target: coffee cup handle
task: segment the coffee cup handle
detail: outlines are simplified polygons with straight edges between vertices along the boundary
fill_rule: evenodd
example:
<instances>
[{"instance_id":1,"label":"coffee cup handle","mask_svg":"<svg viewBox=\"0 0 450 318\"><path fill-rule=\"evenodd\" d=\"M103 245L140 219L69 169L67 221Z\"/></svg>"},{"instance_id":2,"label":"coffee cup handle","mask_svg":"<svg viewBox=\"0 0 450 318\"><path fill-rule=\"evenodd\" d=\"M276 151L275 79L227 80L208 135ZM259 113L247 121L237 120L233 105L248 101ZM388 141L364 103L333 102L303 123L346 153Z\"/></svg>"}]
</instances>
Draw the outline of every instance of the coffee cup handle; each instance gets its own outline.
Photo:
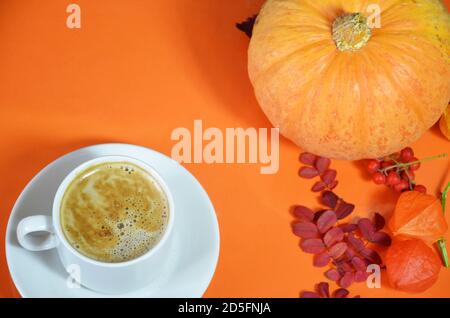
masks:
<instances>
[{"instance_id":1,"label":"coffee cup handle","mask_svg":"<svg viewBox=\"0 0 450 318\"><path fill-rule=\"evenodd\" d=\"M42 251L52 249L58 245L58 241L53 227L52 220L51 216L41 215L36 215L34 216L26 217L19 222L17 229L17 237L19 242L22 247L28 250L33 251ZM38 232L47 232L46 234L39 236L33 236L29 234Z\"/></svg>"}]
</instances>

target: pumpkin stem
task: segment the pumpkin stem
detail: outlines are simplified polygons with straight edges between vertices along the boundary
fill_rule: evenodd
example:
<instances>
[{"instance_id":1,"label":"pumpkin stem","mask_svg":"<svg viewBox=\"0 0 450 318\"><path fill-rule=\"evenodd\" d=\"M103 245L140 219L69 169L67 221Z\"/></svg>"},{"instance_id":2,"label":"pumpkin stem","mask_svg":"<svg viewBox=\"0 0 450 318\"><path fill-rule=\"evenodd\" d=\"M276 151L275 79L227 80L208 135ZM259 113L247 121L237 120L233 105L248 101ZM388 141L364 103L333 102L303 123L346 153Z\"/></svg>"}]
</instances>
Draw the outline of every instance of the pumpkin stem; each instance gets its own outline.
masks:
<instances>
[{"instance_id":1,"label":"pumpkin stem","mask_svg":"<svg viewBox=\"0 0 450 318\"><path fill-rule=\"evenodd\" d=\"M335 19L332 26L332 31L333 39L338 49L343 52L348 51L354 52L360 49L366 45L371 37L372 32L367 22L367 18L360 13L351 13L340 16Z\"/></svg>"}]
</instances>

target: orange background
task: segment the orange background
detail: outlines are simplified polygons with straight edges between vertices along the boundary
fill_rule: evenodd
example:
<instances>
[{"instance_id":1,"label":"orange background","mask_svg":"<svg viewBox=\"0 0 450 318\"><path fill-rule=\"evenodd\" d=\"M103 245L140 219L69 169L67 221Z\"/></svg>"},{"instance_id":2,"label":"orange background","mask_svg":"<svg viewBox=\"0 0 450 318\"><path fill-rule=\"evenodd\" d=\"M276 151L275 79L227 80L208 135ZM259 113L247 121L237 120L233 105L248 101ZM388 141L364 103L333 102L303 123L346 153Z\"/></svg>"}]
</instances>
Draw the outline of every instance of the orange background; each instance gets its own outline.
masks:
<instances>
[{"instance_id":1,"label":"orange background","mask_svg":"<svg viewBox=\"0 0 450 318\"><path fill-rule=\"evenodd\" d=\"M7 297L19 296L9 276L4 249L4 234L11 209L15 200L30 179L46 165L60 156L81 147L104 142L123 142L147 146L169 155L174 142L170 140L171 131L179 126L193 129L194 119L203 119L203 127L270 127L256 102L246 72L246 51L249 39L235 29L234 24L257 12L262 1L242 0L189 0L133 1L129 0L25 1L1 0L0 5L0 179L0 296ZM282 138L280 148L280 171L274 175L259 175L259 165L224 165L190 164L186 166L202 183L215 205L221 231L221 252L216 273L205 296L212 297L298 297L300 290L309 289L323 278L324 269L313 268L311 256L300 251L297 238L291 233L289 208L295 204L318 206L316 198L309 190L312 182L297 178L299 148ZM355 202L359 214L378 211L389 215L396 198L393 193L370 182L358 162L334 162L333 166L338 170L340 183L337 192L349 201ZM441 185L450 179L448 159L422 165L417 178L436 194ZM418 156L423 157L448 151L449 144L434 126L414 147ZM403 297L408 295L388 288L385 281L382 289L368 290L363 283L351 286L351 292L366 297ZM72 2L78 3L82 10L82 30L71 30L66 27L66 6ZM431 290L417 296L450 296L450 270L442 269L438 283Z\"/></svg>"}]
</instances>

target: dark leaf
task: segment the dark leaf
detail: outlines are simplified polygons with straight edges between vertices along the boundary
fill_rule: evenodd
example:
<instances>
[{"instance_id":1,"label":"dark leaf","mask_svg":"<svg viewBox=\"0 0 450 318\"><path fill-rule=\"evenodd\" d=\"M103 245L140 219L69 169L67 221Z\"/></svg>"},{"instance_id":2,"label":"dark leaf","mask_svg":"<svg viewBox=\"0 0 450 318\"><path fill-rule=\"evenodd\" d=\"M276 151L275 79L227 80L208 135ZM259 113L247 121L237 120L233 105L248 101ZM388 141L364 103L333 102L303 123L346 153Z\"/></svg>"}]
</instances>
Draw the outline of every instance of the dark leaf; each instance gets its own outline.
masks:
<instances>
[{"instance_id":1,"label":"dark leaf","mask_svg":"<svg viewBox=\"0 0 450 318\"><path fill-rule=\"evenodd\" d=\"M329 210L320 210L314 213L314 217L313 221L316 222L317 222L317 221L324 213L328 211Z\"/></svg>"},{"instance_id":2,"label":"dark leaf","mask_svg":"<svg viewBox=\"0 0 450 318\"><path fill-rule=\"evenodd\" d=\"M352 264L354 268L358 271L363 271L365 272L367 267L365 261L358 257L353 257L351 261Z\"/></svg>"},{"instance_id":3,"label":"dark leaf","mask_svg":"<svg viewBox=\"0 0 450 318\"><path fill-rule=\"evenodd\" d=\"M384 228L385 224L385 219L381 214L377 213L375 213L373 222L375 229L375 231L379 231Z\"/></svg>"},{"instance_id":4,"label":"dark leaf","mask_svg":"<svg viewBox=\"0 0 450 318\"><path fill-rule=\"evenodd\" d=\"M357 224L350 223L347 223L339 225L339 228L345 233L353 232L357 230L358 228Z\"/></svg>"},{"instance_id":5,"label":"dark leaf","mask_svg":"<svg viewBox=\"0 0 450 318\"><path fill-rule=\"evenodd\" d=\"M325 212L318 218L318 219L316 223L320 233L324 233L326 232L332 227L336 224L337 220L336 216L334 212L334 211L329 210Z\"/></svg>"},{"instance_id":6,"label":"dark leaf","mask_svg":"<svg viewBox=\"0 0 450 318\"><path fill-rule=\"evenodd\" d=\"M314 256L313 265L316 267L323 267L328 265L331 258L330 254L326 251L323 252Z\"/></svg>"},{"instance_id":7,"label":"dark leaf","mask_svg":"<svg viewBox=\"0 0 450 318\"><path fill-rule=\"evenodd\" d=\"M320 298L320 295L318 293L314 292L307 291L303 291L300 296L300 298Z\"/></svg>"},{"instance_id":8,"label":"dark leaf","mask_svg":"<svg viewBox=\"0 0 450 318\"><path fill-rule=\"evenodd\" d=\"M348 259L352 259L353 257L357 256L357 253L353 247L354 246L348 246L347 250L346 250L345 254Z\"/></svg>"},{"instance_id":9,"label":"dark leaf","mask_svg":"<svg viewBox=\"0 0 450 318\"><path fill-rule=\"evenodd\" d=\"M382 246L390 246L391 244L391 238L387 233L379 231L379 232L374 233L371 242Z\"/></svg>"},{"instance_id":10,"label":"dark leaf","mask_svg":"<svg viewBox=\"0 0 450 318\"><path fill-rule=\"evenodd\" d=\"M329 247L337 243L342 241L344 237L344 232L338 227L334 227L327 231L323 238L323 240L326 246Z\"/></svg>"},{"instance_id":11,"label":"dark leaf","mask_svg":"<svg viewBox=\"0 0 450 318\"><path fill-rule=\"evenodd\" d=\"M331 163L331 160L327 158L322 157L318 157L315 163L315 167L316 167L320 174L324 173L329 167Z\"/></svg>"},{"instance_id":12,"label":"dark leaf","mask_svg":"<svg viewBox=\"0 0 450 318\"><path fill-rule=\"evenodd\" d=\"M332 258L336 259L337 258L341 257L345 252L347 248L347 243L343 242L341 242L334 245L330 248L329 247L329 252Z\"/></svg>"},{"instance_id":13,"label":"dark leaf","mask_svg":"<svg viewBox=\"0 0 450 318\"><path fill-rule=\"evenodd\" d=\"M351 204L348 203L342 200L341 200L336 210L336 215L338 219L343 219L349 215L354 211L355 207L355 205Z\"/></svg>"},{"instance_id":14,"label":"dark leaf","mask_svg":"<svg viewBox=\"0 0 450 318\"><path fill-rule=\"evenodd\" d=\"M342 275L343 275L347 272L353 272L354 270L353 266L349 263L347 261L343 261L345 262L340 263L337 268Z\"/></svg>"},{"instance_id":15,"label":"dark leaf","mask_svg":"<svg viewBox=\"0 0 450 318\"><path fill-rule=\"evenodd\" d=\"M310 167L308 167L304 166L306 167L301 167L299 170L299 176L303 178L310 179L311 179L318 176L319 174L319 173L316 168Z\"/></svg>"},{"instance_id":16,"label":"dark leaf","mask_svg":"<svg viewBox=\"0 0 450 318\"><path fill-rule=\"evenodd\" d=\"M320 192L326 189L327 185L322 181L318 181L312 186L311 191L314 192Z\"/></svg>"},{"instance_id":17,"label":"dark leaf","mask_svg":"<svg viewBox=\"0 0 450 318\"><path fill-rule=\"evenodd\" d=\"M335 180L330 184L328 184L328 188L331 190L333 190L338 185L338 181L336 180Z\"/></svg>"},{"instance_id":18,"label":"dark leaf","mask_svg":"<svg viewBox=\"0 0 450 318\"><path fill-rule=\"evenodd\" d=\"M337 175L337 171L333 169L328 169L323 173L321 177L322 181L326 183L327 184L332 184L335 180ZM319 171L320 173L320 170Z\"/></svg>"},{"instance_id":19,"label":"dark leaf","mask_svg":"<svg viewBox=\"0 0 450 318\"><path fill-rule=\"evenodd\" d=\"M328 298L330 297L329 288L329 284L325 282L320 282L317 286L317 291L322 298Z\"/></svg>"},{"instance_id":20,"label":"dark leaf","mask_svg":"<svg viewBox=\"0 0 450 318\"><path fill-rule=\"evenodd\" d=\"M303 152L305 153L300 154L299 160L304 164L312 166L314 166L315 162L317 158L317 156L313 154L307 152Z\"/></svg>"},{"instance_id":21,"label":"dark leaf","mask_svg":"<svg viewBox=\"0 0 450 318\"><path fill-rule=\"evenodd\" d=\"M365 248L360 251L360 255L364 257L369 263L370 264L375 264L380 265L382 262L380 255L375 251L369 248Z\"/></svg>"},{"instance_id":22,"label":"dark leaf","mask_svg":"<svg viewBox=\"0 0 450 318\"><path fill-rule=\"evenodd\" d=\"M240 23L237 23L236 26L239 30L243 32L250 38L251 38L253 30L254 25L257 17L257 15L255 15L253 16L248 18L244 21Z\"/></svg>"},{"instance_id":23,"label":"dark leaf","mask_svg":"<svg viewBox=\"0 0 450 318\"><path fill-rule=\"evenodd\" d=\"M361 218L358 222L358 226L360 231L361 231L362 236L368 240L368 241L372 241L373 237L375 233L375 228L371 221L367 218Z\"/></svg>"},{"instance_id":24,"label":"dark leaf","mask_svg":"<svg viewBox=\"0 0 450 318\"><path fill-rule=\"evenodd\" d=\"M335 208L339 199L338 196L331 191L325 191L322 193L321 202L325 205L333 209Z\"/></svg>"},{"instance_id":25,"label":"dark leaf","mask_svg":"<svg viewBox=\"0 0 450 318\"><path fill-rule=\"evenodd\" d=\"M355 276L353 272L346 272L342 278L340 279L339 284L342 288L348 288L354 281L354 276Z\"/></svg>"},{"instance_id":26,"label":"dark leaf","mask_svg":"<svg viewBox=\"0 0 450 318\"><path fill-rule=\"evenodd\" d=\"M355 271L355 275L354 278L355 282L363 282L367 280L368 274L366 271L357 271L356 273Z\"/></svg>"},{"instance_id":27,"label":"dark leaf","mask_svg":"<svg viewBox=\"0 0 450 318\"><path fill-rule=\"evenodd\" d=\"M301 242L300 245L301 248L304 252L314 254L318 254L323 252L327 249L326 248L322 240L320 239L306 239Z\"/></svg>"},{"instance_id":28,"label":"dark leaf","mask_svg":"<svg viewBox=\"0 0 450 318\"><path fill-rule=\"evenodd\" d=\"M338 270L337 270L333 268L331 269L330 269L325 272L325 276L330 280L335 282L340 280L341 276L341 275Z\"/></svg>"},{"instance_id":29,"label":"dark leaf","mask_svg":"<svg viewBox=\"0 0 450 318\"><path fill-rule=\"evenodd\" d=\"M351 233L349 233L347 237L347 240L350 245L358 252L359 252L364 249L365 249L365 244L361 239L357 238Z\"/></svg>"},{"instance_id":30,"label":"dark leaf","mask_svg":"<svg viewBox=\"0 0 450 318\"><path fill-rule=\"evenodd\" d=\"M294 234L300 237L305 239L312 238L319 238L320 236L317 227L314 223L310 222L298 222L300 223L295 223L293 226L293 230Z\"/></svg>"},{"instance_id":31,"label":"dark leaf","mask_svg":"<svg viewBox=\"0 0 450 318\"><path fill-rule=\"evenodd\" d=\"M347 298L348 294L349 296L349 291L346 289L344 288L340 288L335 291L333 296L335 297L333 298Z\"/></svg>"},{"instance_id":32,"label":"dark leaf","mask_svg":"<svg viewBox=\"0 0 450 318\"><path fill-rule=\"evenodd\" d=\"M300 206L296 206L294 210L294 215L301 220L308 221L313 221L314 217L314 212L310 209L304 206L298 205Z\"/></svg>"}]
</instances>

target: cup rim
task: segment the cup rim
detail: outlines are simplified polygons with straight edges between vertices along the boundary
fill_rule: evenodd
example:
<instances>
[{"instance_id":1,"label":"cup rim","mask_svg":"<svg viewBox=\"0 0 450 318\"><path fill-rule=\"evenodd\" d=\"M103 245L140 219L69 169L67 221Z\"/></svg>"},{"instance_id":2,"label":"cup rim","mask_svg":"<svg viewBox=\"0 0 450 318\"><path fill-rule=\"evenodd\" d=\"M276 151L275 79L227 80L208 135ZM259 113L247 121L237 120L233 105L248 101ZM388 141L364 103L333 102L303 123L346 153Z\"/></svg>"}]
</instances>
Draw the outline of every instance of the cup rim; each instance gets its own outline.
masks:
<instances>
[{"instance_id":1,"label":"cup rim","mask_svg":"<svg viewBox=\"0 0 450 318\"><path fill-rule=\"evenodd\" d=\"M123 267L135 264L149 258L159 250L160 250L168 239L172 231L175 216L174 211L174 201L170 190L166 183L159 173L151 166L139 160L129 156L121 155L109 155L97 157L84 162L72 170L63 180L59 185L53 200L52 215L52 219L54 228L59 241L64 247L78 258L95 265L104 267L113 268ZM106 162L128 162L138 166L150 174L157 182L165 194L168 202L169 220L165 230L162 236L155 246L145 253L133 259L122 262L109 263L96 260L84 255L75 249L67 240L62 230L60 219L60 207L63 196L67 188L77 175L89 167L96 164L104 163Z\"/></svg>"}]
</instances>

